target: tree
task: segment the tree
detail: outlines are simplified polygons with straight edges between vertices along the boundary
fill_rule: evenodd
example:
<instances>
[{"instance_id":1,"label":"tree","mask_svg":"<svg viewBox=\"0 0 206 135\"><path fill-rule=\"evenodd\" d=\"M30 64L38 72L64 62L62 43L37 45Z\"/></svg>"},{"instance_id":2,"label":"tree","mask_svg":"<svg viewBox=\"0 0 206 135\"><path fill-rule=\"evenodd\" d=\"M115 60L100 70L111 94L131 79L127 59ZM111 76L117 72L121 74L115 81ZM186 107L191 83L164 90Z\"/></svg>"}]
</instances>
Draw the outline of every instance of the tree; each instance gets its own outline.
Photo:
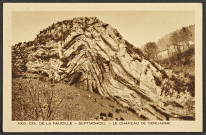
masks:
<instances>
[{"instance_id":1,"label":"tree","mask_svg":"<svg viewBox=\"0 0 206 135\"><path fill-rule=\"evenodd\" d=\"M188 47L186 48L189 48L189 42L191 39L192 34L190 30L188 28L184 27L181 27L183 28L179 31L179 35L181 35L180 38L180 42L181 42Z\"/></svg>"},{"instance_id":2,"label":"tree","mask_svg":"<svg viewBox=\"0 0 206 135\"><path fill-rule=\"evenodd\" d=\"M174 32L170 38L170 46L174 46L175 51L179 54L181 52L180 45L181 40L181 36L178 32L177 30L176 32Z\"/></svg>"},{"instance_id":3,"label":"tree","mask_svg":"<svg viewBox=\"0 0 206 135\"><path fill-rule=\"evenodd\" d=\"M145 44L143 50L146 56L147 57L151 59L157 59L157 44L154 42L149 42Z\"/></svg>"},{"instance_id":4,"label":"tree","mask_svg":"<svg viewBox=\"0 0 206 135\"><path fill-rule=\"evenodd\" d=\"M192 32L186 27L182 27L182 29L175 31L170 38L170 45L174 46L176 50L176 51L178 54L181 53L181 48L180 48L182 45L184 51L184 47L187 46L188 49L189 47L189 41L191 40L192 36Z\"/></svg>"}]
</instances>

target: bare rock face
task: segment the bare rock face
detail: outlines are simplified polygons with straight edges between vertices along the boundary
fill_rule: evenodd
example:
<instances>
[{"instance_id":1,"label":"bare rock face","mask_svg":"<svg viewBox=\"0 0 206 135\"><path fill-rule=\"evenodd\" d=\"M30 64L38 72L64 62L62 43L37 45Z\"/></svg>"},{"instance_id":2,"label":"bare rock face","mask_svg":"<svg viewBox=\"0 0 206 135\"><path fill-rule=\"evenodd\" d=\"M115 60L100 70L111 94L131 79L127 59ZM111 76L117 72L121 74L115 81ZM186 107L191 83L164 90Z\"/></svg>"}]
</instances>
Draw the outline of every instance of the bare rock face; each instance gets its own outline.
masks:
<instances>
[{"instance_id":1,"label":"bare rock face","mask_svg":"<svg viewBox=\"0 0 206 135\"><path fill-rule=\"evenodd\" d=\"M39 33L34 41L26 43L21 43L12 47L13 62L13 70L23 72L25 71L42 74L57 81L64 81L71 85L75 85L89 91L98 93L105 97L111 98L135 113L139 114L143 118L149 120L165 120L194 119L194 108L191 108L191 103L194 103L194 97L187 91L187 87L181 87L173 73L167 73L160 65L153 61L147 59L140 50L125 40L122 37L117 30L106 24L94 17L89 18L86 17L82 18L76 18L75 19L56 23ZM13 76L15 77L14 71Z\"/></svg>"}]
</instances>

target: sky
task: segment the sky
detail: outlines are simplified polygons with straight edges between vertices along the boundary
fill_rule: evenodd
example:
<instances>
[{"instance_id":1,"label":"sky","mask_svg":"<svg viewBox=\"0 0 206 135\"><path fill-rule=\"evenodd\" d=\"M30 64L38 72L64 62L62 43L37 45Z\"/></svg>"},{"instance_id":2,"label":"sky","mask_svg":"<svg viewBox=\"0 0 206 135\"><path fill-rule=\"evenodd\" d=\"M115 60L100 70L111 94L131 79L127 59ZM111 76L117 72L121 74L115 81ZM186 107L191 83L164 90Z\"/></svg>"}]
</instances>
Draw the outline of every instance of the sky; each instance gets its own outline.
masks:
<instances>
[{"instance_id":1,"label":"sky","mask_svg":"<svg viewBox=\"0 0 206 135\"><path fill-rule=\"evenodd\" d=\"M97 11L39 11L17 11L12 13L12 43L13 45L20 42L32 41L40 31L46 28L52 24L59 21L68 20L77 17L96 17L105 23L109 24L114 28L116 28L123 37L125 39L134 45L134 46L139 47L150 41L156 42L162 37L166 34L181 28L183 26L188 26L195 23L194 12L192 11Z\"/></svg>"}]
</instances>

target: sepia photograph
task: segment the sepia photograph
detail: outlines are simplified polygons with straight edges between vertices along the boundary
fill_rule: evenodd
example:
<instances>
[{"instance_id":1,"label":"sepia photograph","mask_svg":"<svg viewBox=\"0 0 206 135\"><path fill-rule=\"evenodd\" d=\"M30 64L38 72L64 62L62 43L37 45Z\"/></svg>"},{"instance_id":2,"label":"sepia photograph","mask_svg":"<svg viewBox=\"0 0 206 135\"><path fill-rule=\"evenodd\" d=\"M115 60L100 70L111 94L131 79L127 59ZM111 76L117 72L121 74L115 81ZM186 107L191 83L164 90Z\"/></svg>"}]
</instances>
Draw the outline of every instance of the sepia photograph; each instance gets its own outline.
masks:
<instances>
[{"instance_id":1,"label":"sepia photograph","mask_svg":"<svg viewBox=\"0 0 206 135\"><path fill-rule=\"evenodd\" d=\"M197 99L201 98L202 88L197 89L196 79L202 77L197 75L197 58L201 60L201 50L197 50L197 46L202 46L201 40L197 41L198 37L200 24L197 20L196 10L148 10L147 6L142 10L92 10L82 11L81 9L65 11L59 10L35 10L26 5L27 10L15 10L11 12L9 18L10 22L10 33L9 42L5 42L9 48L10 52L8 56L10 61L10 73L6 75L9 79L10 83L10 101L10 118L11 122L16 122L23 125L30 121L50 121L54 125L67 125L71 120L74 124L81 125L80 121L89 125L94 122L104 125L102 122L119 122L118 125L137 125L141 122L148 122L147 124L152 125L151 121L155 121L155 125L166 125L170 122L196 122L200 116L197 109Z\"/></svg>"}]
</instances>

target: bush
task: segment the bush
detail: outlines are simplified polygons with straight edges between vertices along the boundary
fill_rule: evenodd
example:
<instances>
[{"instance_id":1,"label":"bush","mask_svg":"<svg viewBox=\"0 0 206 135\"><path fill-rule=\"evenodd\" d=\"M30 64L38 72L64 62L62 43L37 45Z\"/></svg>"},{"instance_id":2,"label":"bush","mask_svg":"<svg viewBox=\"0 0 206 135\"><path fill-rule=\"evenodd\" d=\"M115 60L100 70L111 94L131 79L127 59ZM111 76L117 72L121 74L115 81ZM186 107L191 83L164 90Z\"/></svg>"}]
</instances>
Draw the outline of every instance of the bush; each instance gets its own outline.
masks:
<instances>
[{"instance_id":1,"label":"bush","mask_svg":"<svg viewBox=\"0 0 206 135\"><path fill-rule=\"evenodd\" d=\"M35 85L30 82L30 79L29 82L30 83L25 91L22 90L23 93L22 94L20 99L15 99L13 96L13 100L19 100L14 103L11 104L14 105L17 103L19 104L18 107L15 107L14 110L12 110L15 115L19 114L18 115L18 119L21 120L40 120L38 121L47 120L56 120L59 115L59 109L62 103L63 99L64 98L56 99L56 95L57 96L54 92L54 88L53 90L54 85L52 84L47 88L41 88L35 87ZM17 110L18 108L18 112Z\"/></svg>"}]
</instances>

